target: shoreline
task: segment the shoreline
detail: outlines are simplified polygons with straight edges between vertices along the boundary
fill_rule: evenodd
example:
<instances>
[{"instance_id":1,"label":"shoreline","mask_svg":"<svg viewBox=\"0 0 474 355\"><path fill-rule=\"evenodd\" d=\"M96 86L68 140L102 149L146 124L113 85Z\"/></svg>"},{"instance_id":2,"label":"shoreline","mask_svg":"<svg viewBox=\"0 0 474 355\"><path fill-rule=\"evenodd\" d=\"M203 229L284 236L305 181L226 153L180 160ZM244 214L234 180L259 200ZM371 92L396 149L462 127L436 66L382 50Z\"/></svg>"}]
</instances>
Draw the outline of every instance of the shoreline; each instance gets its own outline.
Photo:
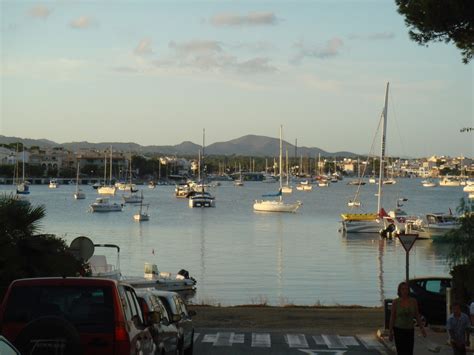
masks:
<instances>
[{"instance_id":1,"label":"shoreline","mask_svg":"<svg viewBox=\"0 0 474 355\"><path fill-rule=\"evenodd\" d=\"M189 304L188 309L196 311L193 321L195 328L245 329L269 330L274 331L296 330L308 332L331 333L345 335L370 333L374 333L380 328L384 328L384 312L383 307L341 306L292 306L241 305L227 307Z\"/></svg>"}]
</instances>

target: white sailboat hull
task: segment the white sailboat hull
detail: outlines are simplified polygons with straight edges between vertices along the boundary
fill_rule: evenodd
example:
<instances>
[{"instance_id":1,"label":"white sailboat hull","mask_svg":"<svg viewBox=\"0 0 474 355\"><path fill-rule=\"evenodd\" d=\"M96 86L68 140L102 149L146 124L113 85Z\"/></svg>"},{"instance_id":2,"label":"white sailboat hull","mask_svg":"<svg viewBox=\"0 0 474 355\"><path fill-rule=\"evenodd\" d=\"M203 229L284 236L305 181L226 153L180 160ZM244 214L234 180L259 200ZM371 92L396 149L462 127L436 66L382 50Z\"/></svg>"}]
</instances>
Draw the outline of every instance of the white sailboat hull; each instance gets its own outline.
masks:
<instances>
[{"instance_id":1,"label":"white sailboat hull","mask_svg":"<svg viewBox=\"0 0 474 355\"><path fill-rule=\"evenodd\" d=\"M282 193L289 194L293 193L292 192L292 187L290 186L283 186L282 189Z\"/></svg>"},{"instance_id":2,"label":"white sailboat hull","mask_svg":"<svg viewBox=\"0 0 474 355\"><path fill-rule=\"evenodd\" d=\"M357 220L351 221L342 221L342 228L345 233L379 233L382 228L383 228L383 224L378 220L365 220L355 221Z\"/></svg>"},{"instance_id":3,"label":"white sailboat hull","mask_svg":"<svg viewBox=\"0 0 474 355\"><path fill-rule=\"evenodd\" d=\"M97 189L98 194L103 195L115 195L116 191L116 187L114 186L102 186Z\"/></svg>"},{"instance_id":4,"label":"white sailboat hull","mask_svg":"<svg viewBox=\"0 0 474 355\"><path fill-rule=\"evenodd\" d=\"M301 202L290 203L286 203L282 201L273 201L269 200L267 201L255 201L253 207L255 211L268 212L296 212L299 207L301 206Z\"/></svg>"},{"instance_id":5,"label":"white sailboat hull","mask_svg":"<svg viewBox=\"0 0 474 355\"><path fill-rule=\"evenodd\" d=\"M74 198L77 200L81 199L85 199L86 195L85 197L85 193L79 190L80 191L78 191L74 194Z\"/></svg>"}]
</instances>

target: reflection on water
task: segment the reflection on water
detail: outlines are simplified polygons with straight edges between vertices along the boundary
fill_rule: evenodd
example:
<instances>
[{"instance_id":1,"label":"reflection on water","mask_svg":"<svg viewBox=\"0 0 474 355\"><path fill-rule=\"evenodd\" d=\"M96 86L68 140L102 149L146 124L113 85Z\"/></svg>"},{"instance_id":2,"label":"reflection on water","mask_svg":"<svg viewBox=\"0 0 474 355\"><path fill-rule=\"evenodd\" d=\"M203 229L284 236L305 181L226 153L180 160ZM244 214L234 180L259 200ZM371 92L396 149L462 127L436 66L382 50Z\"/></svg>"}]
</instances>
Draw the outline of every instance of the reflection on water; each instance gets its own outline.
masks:
<instances>
[{"instance_id":1,"label":"reflection on water","mask_svg":"<svg viewBox=\"0 0 474 355\"><path fill-rule=\"evenodd\" d=\"M214 190L217 200L217 207L212 209L189 209L187 200L175 199L172 186L159 186L152 190L143 188L145 202L150 204L150 221L141 223L134 222L132 217L137 207L127 205L121 213L100 214L87 212L88 206L96 197L94 191L85 187L87 199L75 201L72 196L75 186L63 186L53 191L44 186L32 185L29 199L34 204L43 203L48 213L43 225L43 231L63 236L69 242L80 234L88 236L96 243L113 243L121 246L121 264L123 275L142 275L145 262L156 263L160 271L176 272L183 268L198 280L195 302L214 301L225 305L249 303L263 297L271 304L290 303L311 305L316 303L343 304L380 305L385 297L394 297L397 283L405 278L405 251L397 240L380 240L378 235L353 234L344 236L338 233L340 213L345 212L347 200L353 196L354 188L343 182L309 192L296 191L285 199L303 201L303 207L294 214L257 214L252 211L253 200L277 187L266 184L248 182L244 187L236 188L231 184L225 184ZM462 189L423 189L417 180L405 179L384 189L385 208L389 210L399 196L410 196L405 206L408 213L454 210L463 194ZM444 275L448 273L445 258L449 246L433 244L430 240L417 241L410 255L410 276ZM366 211L374 211L376 186L367 185L361 188L361 198ZM1 186L5 191L12 186Z\"/></svg>"}]
</instances>

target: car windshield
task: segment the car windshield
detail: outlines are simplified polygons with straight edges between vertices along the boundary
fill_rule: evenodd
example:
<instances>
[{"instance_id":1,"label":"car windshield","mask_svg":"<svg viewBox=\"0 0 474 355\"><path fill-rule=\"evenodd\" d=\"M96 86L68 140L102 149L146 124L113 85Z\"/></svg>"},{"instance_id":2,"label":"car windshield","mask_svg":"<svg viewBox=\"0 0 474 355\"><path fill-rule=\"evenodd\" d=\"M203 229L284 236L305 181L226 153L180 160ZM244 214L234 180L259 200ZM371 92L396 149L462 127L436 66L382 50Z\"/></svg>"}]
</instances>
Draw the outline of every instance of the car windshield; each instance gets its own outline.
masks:
<instances>
[{"instance_id":1,"label":"car windshield","mask_svg":"<svg viewBox=\"0 0 474 355\"><path fill-rule=\"evenodd\" d=\"M113 314L112 291L110 287L79 286L26 286L16 287L13 289L6 307L4 322L19 322L26 323L41 316L56 316L65 318L76 326L79 331L94 332L113 332Z\"/></svg>"}]
</instances>

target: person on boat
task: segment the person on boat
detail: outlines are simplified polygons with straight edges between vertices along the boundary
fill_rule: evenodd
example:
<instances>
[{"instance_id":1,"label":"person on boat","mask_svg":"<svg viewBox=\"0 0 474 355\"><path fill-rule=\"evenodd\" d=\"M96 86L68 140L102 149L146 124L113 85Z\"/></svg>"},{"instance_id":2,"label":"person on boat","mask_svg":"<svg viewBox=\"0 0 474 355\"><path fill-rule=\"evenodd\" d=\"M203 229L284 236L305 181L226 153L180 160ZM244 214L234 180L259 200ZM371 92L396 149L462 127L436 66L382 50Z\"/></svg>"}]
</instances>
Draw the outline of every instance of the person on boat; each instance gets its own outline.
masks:
<instances>
[{"instance_id":1,"label":"person on boat","mask_svg":"<svg viewBox=\"0 0 474 355\"><path fill-rule=\"evenodd\" d=\"M393 301L392 305L389 330L389 340L392 341L395 339L395 343L398 355L413 355L414 341L414 324L413 319L416 318L417 323L419 326L423 336L426 337L426 332L421 319L418 309L417 300L409 296L409 285L405 282L401 282L399 285L397 290L398 298Z\"/></svg>"}]
</instances>

